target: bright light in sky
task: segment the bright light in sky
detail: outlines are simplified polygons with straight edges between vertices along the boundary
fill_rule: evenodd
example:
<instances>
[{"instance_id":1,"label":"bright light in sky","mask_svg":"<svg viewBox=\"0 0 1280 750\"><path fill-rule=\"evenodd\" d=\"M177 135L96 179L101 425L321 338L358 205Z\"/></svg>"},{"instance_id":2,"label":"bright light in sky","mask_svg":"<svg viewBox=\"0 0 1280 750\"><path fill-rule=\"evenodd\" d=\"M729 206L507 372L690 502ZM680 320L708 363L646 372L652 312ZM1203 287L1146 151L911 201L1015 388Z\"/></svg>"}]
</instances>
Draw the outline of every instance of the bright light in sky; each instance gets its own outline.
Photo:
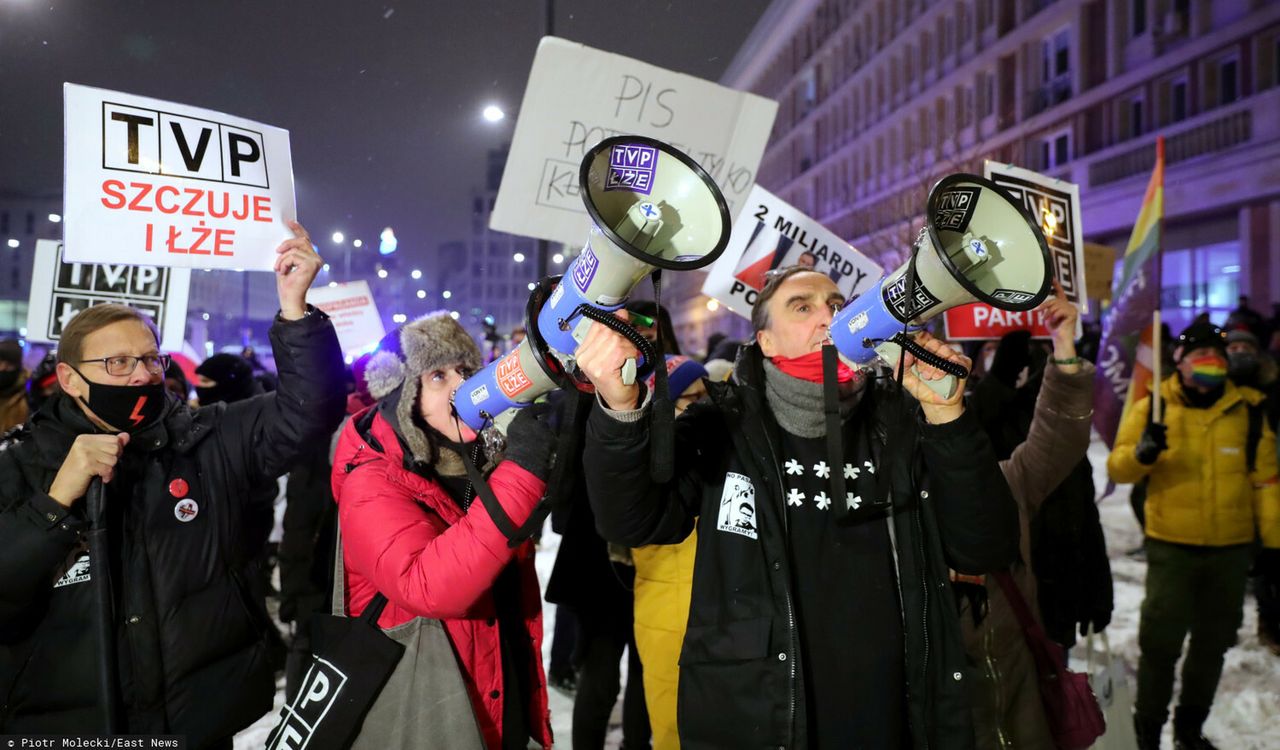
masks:
<instances>
[{"instance_id":1,"label":"bright light in sky","mask_svg":"<svg viewBox=\"0 0 1280 750\"><path fill-rule=\"evenodd\" d=\"M482 115L487 122L497 122L502 120L505 116L504 111L496 105L490 104L484 108Z\"/></svg>"}]
</instances>

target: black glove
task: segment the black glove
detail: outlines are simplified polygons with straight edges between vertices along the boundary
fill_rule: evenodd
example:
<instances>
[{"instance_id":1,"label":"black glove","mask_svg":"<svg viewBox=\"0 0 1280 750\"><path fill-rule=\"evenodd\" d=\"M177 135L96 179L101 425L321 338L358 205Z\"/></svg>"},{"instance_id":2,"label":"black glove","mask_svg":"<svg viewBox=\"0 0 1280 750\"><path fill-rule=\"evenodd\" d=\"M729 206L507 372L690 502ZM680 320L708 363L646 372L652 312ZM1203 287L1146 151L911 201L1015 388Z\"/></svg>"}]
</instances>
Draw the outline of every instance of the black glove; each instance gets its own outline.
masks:
<instances>
[{"instance_id":1,"label":"black glove","mask_svg":"<svg viewBox=\"0 0 1280 750\"><path fill-rule=\"evenodd\" d=\"M505 457L541 479L545 481L549 475L557 436L550 423L553 410L551 404L543 402L530 405L519 410L507 429L507 446Z\"/></svg>"},{"instance_id":2,"label":"black glove","mask_svg":"<svg viewBox=\"0 0 1280 750\"><path fill-rule=\"evenodd\" d=\"M1150 422L1146 427L1135 449L1135 456L1138 462L1147 465L1154 464L1160 453L1168 449L1167 436L1167 426L1156 422Z\"/></svg>"},{"instance_id":3,"label":"black glove","mask_svg":"<svg viewBox=\"0 0 1280 750\"><path fill-rule=\"evenodd\" d=\"M1109 610L1104 611L1100 610L1091 614L1086 614L1085 619L1078 623L1081 637L1086 637L1090 628L1094 634L1101 633L1111 623L1112 612Z\"/></svg>"}]
</instances>

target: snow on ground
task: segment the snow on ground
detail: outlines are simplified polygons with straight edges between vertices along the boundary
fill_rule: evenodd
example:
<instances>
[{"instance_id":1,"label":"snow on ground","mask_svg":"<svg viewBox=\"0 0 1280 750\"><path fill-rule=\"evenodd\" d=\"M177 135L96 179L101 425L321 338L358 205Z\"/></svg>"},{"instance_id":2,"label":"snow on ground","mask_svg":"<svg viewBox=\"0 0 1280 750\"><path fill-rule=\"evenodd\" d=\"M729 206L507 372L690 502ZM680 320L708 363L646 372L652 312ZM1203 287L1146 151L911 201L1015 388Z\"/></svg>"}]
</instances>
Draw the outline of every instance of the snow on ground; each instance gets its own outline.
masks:
<instances>
[{"instance_id":1,"label":"snow on ground","mask_svg":"<svg viewBox=\"0 0 1280 750\"><path fill-rule=\"evenodd\" d=\"M1218 695L1204 732L1223 750L1280 750L1280 659L1261 647L1257 638L1256 604L1251 592L1247 597L1238 646L1228 652ZM1129 505L1129 486L1120 486L1099 505L1114 577L1115 609L1108 634L1114 652L1126 665L1131 696L1136 688L1133 676L1138 659L1137 628L1146 570L1146 561L1125 554L1141 545L1142 537ZM557 747L571 748L572 698L553 689L550 693L550 709ZM235 750L262 747L283 702L283 682L272 712L236 736ZM559 536L549 531L544 536L536 558L540 582L546 586L559 544ZM1106 486L1106 446L1096 439L1088 451L1099 493ZM545 605L544 665L549 661L556 606ZM621 743L619 703L613 716L607 747L616 749ZM1164 748L1172 748L1171 726L1166 725Z\"/></svg>"}]
</instances>

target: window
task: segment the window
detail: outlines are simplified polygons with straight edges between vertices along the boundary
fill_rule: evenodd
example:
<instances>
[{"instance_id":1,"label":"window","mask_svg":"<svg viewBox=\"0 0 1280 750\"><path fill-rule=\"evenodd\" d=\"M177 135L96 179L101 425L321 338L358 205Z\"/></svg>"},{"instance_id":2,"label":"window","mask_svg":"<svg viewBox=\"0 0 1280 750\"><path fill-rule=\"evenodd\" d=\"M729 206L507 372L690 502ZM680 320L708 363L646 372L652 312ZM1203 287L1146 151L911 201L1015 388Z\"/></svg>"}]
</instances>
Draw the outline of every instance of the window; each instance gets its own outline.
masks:
<instances>
[{"instance_id":1,"label":"window","mask_svg":"<svg viewBox=\"0 0 1280 750\"><path fill-rule=\"evenodd\" d=\"M1144 131L1144 102L1143 98L1139 96L1129 100L1128 104L1129 110L1129 122L1128 137L1134 137L1140 136Z\"/></svg>"},{"instance_id":2,"label":"window","mask_svg":"<svg viewBox=\"0 0 1280 750\"><path fill-rule=\"evenodd\" d=\"M1146 0L1131 0L1131 24L1132 36L1135 37L1142 35L1147 31L1147 7Z\"/></svg>"},{"instance_id":3,"label":"window","mask_svg":"<svg viewBox=\"0 0 1280 750\"><path fill-rule=\"evenodd\" d=\"M1188 113L1187 106L1187 96L1188 88L1186 79L1180 79L1172 83L1171 90L1171 122L1178 122L1186 119Z\"/></svg>"},{"instance_id":4,"label":"window","mask_svg":"<svg viewBox=\"0 0 1280 750\"><path fill-rule=\"evenodd\" d=\"M1050 37L1045 39L1043 43L1043 79L1048 82L1070 74L1070 62L1069 49L1070 35L1068 29L1062 29Z\"/></svg>"},{"instance_id":5,"label":"window","mask_svg":"<svg viewBox=\"0 0 1280 750\"><path fill-rule=\"evenodd\" d=\"M1052 134L1041 141L1041 160L1042 168L1047 170L1056 168L1064 165L1071 160L1071 134L1069 129Z\"/></svg>"},{"instance_id":6,"label":"window","mask_svg":"<svg viewBox=\"0 0 1280 750\"><path fill-rule=\"evenodd\" d=\"M1219 89L1220 93L1219 104L1230 104L1238 99L1238 61L1232 58L1219 63Z\"/></svg>"},{"instance_id":7,"label":"window","mask_svg":"<svg viewBox=\"0 0 1280 750\"><path fill-rule=\"evenodd\" d=\"M1162 318L1175 332L1188 325L1200 312L1208 312L1214 320L1223 320L1235 305L1240 292L1241 248L1237 239L1192 248L1169 250L1161 253L1161 298Z\"/></svg>"},{"instance_id":8,"label":"window","mask_svg":"<svg viewBox=\"0 0 1280 750\"><path fill-rule=\"evenodd\" d=\"M979 116L984 118L994 113L994 75L989 72L978 73L977 90L978 110Z\"/></svg>"}]
</instances>

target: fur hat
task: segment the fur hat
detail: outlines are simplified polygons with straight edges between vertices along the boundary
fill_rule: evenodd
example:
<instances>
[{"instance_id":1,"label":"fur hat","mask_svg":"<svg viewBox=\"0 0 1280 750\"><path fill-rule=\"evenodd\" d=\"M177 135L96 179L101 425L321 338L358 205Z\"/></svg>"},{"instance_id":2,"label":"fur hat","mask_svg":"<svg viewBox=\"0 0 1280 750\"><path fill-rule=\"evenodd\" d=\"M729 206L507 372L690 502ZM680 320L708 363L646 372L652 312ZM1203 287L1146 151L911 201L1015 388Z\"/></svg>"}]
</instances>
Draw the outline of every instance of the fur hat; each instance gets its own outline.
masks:
<instances>
[{"instance_id":1,"label":"fur hat","mask_svg":"<svg viewBox=\"0 0 1280 750\"><path fill-rule=\"evenodd\" d=\"M475 342L462 326L445 311L436 311L393 330L384 337L369 360L364 372L370 395L380 401L399 390L399 397L395 407L395 426L408 445L415 460L430 464L434 455L430 438L414 419L420 390L421 373L459 365L473 371L480 370L481 352Z\"/></svg>"}]
</instances>

